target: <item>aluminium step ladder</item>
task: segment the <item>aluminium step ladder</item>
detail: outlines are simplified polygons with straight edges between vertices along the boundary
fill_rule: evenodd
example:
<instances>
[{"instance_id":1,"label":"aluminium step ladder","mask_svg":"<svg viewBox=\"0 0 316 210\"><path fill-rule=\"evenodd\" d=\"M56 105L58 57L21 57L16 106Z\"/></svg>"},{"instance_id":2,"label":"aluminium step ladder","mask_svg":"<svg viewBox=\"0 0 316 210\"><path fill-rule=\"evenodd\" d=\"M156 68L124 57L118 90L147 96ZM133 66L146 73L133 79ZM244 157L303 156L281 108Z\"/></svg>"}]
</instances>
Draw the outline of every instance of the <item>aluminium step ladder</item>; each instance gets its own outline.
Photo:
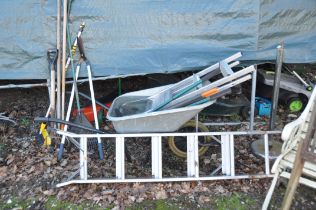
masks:
<instances>
[{"instance_id":1,"label":"aluminium step ladder","mask_svg":"<svg viewBox=\"0 0 316 210\"><path fill-rule=\"evenodd\" d=\"M65 135L79 150L80 162L78 170L73 173L66 181L57 185L58 188L66 185L78 183L105 183L150 182L162 182L185 181L221 180L226 179L239 179L272 177L270 172L269 155L269 146L268 148L269 135L277 135L281 134L281 131L269 131L217 132L185 133L157 133L135 134L77 134L61 131L56 132L61 135ZM243 135L264 135L265 155L265 172L260 174L235 174L235 163L234 146L235 136L240 136ZM97 138L115 138L115 152L116 172L115 177L111 178L97 179L90 179L88 171L88 150L87 145L88 139ZM138 178L126 178L125 173L125 139L130 137L151 137L151 153L152 177ZM179 136L186 137L187 141L187 176L183 177L163 177L162 172L162 137L168 137L170 136ZM221 143L221 155L222 163L220 168L216 169L218 171L222 168L222 175L218 175L200 176L199 172L198 139L199 136L209 136L217 138ZM72 179L78 175L79 175L79 179ZM75 140L79 138L79 142Z\"/></svg>"}]
</instances>

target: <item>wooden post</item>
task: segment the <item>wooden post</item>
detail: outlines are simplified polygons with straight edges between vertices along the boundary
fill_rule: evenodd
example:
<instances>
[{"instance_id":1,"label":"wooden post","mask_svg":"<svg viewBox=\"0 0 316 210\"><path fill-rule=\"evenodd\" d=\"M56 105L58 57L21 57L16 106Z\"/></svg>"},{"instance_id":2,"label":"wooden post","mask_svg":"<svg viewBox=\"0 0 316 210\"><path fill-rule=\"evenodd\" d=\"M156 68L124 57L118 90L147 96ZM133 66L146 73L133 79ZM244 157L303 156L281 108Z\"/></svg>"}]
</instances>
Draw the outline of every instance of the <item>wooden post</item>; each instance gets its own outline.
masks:
<instances>
[{"instance_id":1,"label":"wooden post","mask_svg":"<svg viewBox=\"0 0 316 210\"><path fill-rule=\"evenodd\" d=\"M60 43L61 27L61 0L57 0L57 39L56 41L58 53L57 62L57 73L56 71L57 77L57 97L56 108L57 118L60 119L61 119L61 78L61 41Z\"/></svg>"},{"instance_id":2,"label":"wooden post","mask_svg":"<svg viewBox=\"0 0 316 210\"><path fill-rule=\"evenodd\" d=\"M301 176L305 161L304 159L303 161L302 154L303 140L302 138L299 144L294 163L294 167L293 167L292 171L287 187L282 205L282 210L287 210L290 208L294 195L295 192L299 182L300 176Z\"/></svg>"},{"instance_id":3,"label":"wooden post","mask_svg":"<svg viewBox=\"0 0 316 210\"><path fill-rule=\"evenodd\" d=\"M62 51L63 49L62 56L62 85L61 110L61 119L63 120L65 116L65 90L66 72L66 44L67 32L67 28L68 10L67 12L68 1L66 0L64 0L63 9L63 38Z\"/></svg>"}]
</instances>

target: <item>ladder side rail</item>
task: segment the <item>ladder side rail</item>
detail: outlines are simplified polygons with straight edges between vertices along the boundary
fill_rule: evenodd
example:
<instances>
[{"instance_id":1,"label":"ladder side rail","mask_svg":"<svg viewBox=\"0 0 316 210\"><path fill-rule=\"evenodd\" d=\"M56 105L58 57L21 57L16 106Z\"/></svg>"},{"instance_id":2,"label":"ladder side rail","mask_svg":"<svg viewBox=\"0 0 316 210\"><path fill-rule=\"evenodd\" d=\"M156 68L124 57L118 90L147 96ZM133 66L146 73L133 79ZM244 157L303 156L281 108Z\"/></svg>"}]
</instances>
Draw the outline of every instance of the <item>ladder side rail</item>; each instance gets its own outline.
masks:
<instances>
[{"instance_id":1,"label":"ladder side rail","mask_svg":"<svg viewBox=\"0 0 316 210\"><path fill-rule=\"evenodd\" d=\"M162 179L162 149L161 144L162 144L161 140L161 136L152 136L151 142L152 146L152 176L156 179Z\"/></svg>"},{"instance_id":2,"label":"ladder side rail","mask_svg":"<svg viewBox=\"0 0 316 210\"><path fill-rule=\"evenodd\" d=\"M269 142L269 138L268 134L264 134L264 150L265 154L264 159L265 157L265 174L268 175L270 174L270 167L269 152L269 145L268 140Z\"/></svg>"},{"instance_id":3,"label":"ladder side rail","mask_svg":"<svg viewBox=\"0 0 316 210\"><path fill-rule=\"evenodd\" d=\"M115 145L116 153L116 178L122 180L126 179L125 178L125 154L124 137L116 137L116 143L115 141L116 147Z\"/></svg>"},{"instance_id":4,"label":"ladder side rail","mask_svg":"<svg viewBox=\"0 0 316 210\"><path fill-rule=\"evenodd\" d=\"M229 148L230 146L229 150L230 148L230 174L231 176L235 176L235 162L234 147L234 135L230 134L232 135L229 135L229 145L230 143Z\"/></svg>"},{"instance_id":5,"label":"ladder side rail","mask_svg":"<svg viewBox=\"0 0 316 210\"><path fill-rule=\"evenodd\" d=\"M88 175L87 162L88 161L87 156L87 138L85 137L81 137L83 138L80 138L80 156L80 179L82 180L86 180L88 179Z\"/></svg>"}]
</instances>

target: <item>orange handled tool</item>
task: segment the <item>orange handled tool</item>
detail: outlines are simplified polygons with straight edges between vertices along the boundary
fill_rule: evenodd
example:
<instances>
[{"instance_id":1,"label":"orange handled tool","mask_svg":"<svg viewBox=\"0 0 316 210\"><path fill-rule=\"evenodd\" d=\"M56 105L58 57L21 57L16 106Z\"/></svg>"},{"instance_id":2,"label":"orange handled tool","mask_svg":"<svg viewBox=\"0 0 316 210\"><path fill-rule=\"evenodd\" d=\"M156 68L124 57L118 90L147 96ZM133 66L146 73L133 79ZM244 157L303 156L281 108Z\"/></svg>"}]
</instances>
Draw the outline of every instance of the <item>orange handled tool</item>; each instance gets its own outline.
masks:
<instances>
[{"instance_id":1,"label":"orange handled tool","mask_svg":"<svg viewBox=\"0 0 316 210\"><path fill-rule=\"evenodd\" d=\"M204 98L206 98L216 94L220 92L221 91L217 88L212 88L214 89L211 89L207 91L202 93L201 96Z\"/></svg>"}]
</instances>

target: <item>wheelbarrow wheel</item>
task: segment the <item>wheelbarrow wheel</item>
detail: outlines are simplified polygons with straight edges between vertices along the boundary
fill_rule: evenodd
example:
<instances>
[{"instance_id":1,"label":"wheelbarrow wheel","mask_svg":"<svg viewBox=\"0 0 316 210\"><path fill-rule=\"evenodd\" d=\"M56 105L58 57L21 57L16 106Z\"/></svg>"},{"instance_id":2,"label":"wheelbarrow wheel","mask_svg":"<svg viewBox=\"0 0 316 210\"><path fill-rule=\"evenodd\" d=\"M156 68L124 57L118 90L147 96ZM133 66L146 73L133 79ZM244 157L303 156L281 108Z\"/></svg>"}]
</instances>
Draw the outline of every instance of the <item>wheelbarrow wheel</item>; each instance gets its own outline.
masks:
<instances>
[{"instance_id":1,"label":"wheelbarrow wheel","mask_svg":"<svg viewBox=\"0 0 316 210\"><path fill-rule=\"evenodd\" d=\"M298 112L302 110L304 105L303 100L302 102L301 98L297 97L292 97L288 99L286 104L288 108L289 111L292 112Z\"/></svg>"},{"instance_id":2,"label":"wheelbarrow wheel","mask_svg":"<svg viewBox=\"0 0 316 210\"><path fill-rule=\"evenodd\" d=\"M168 145L171 151L177 156L181 158L186 158L187 156L186 137L177 137L172 136L168 137ZM194 120L190 120L179 129L178 132L194 132L196 128L196 121ZM202 123L198 121L198 131L201 132L209 132L208 128ZM210 136L200 136L199 139L199 144L202 143L206 143L210 141L211 140ZM199 151L199 156L203 155L208 150L209 146L200 146Z\"/></svg>"}]
</instances>

